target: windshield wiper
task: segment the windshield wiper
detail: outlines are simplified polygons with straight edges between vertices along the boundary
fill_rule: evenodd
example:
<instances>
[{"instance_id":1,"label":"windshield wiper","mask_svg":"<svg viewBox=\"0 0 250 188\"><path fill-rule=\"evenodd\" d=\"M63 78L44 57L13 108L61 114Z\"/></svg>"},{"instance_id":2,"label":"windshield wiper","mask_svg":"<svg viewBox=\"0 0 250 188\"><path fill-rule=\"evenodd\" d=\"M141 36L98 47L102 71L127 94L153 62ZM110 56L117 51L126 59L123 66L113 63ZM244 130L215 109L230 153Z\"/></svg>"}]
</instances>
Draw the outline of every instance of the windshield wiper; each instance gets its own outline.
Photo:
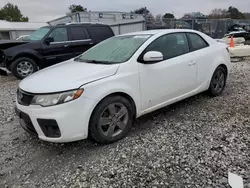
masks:
<instances>
[{"instance_id":1,"label":"windshield wiper","mask_svg":"<svg viewBox=\"0 0 250 188\"><path fill-rule=\"evenodd\" d=\"M76 61L88 63L99 64L114 64L114 62L106 61L102 61L92 60L88 60L77 58L73 59Z\"/></svg>"}]
</instances>

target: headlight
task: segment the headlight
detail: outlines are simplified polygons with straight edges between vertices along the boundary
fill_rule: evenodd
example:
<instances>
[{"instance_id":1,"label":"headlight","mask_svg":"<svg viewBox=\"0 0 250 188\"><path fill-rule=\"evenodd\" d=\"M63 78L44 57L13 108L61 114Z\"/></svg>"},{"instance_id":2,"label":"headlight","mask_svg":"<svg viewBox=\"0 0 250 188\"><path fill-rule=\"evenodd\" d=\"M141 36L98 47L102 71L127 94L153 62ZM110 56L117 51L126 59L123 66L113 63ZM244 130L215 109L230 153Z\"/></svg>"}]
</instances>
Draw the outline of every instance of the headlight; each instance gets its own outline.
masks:
<instances>
[{"instance_id":1,"label":"headlight","mask_svg":"<svg viewBox=\"0 0 250 188\"><path fill-rule=\"evenodd\" d=\"M82 95L83 91L83 89L78 89L80 90L76 90L59 93L55 94L43 95L35 95L31 102L31 105L40 105L45 107L50 106L52 106L65 103L76 99L80 97Z\"/></svg>"}]
</instances>

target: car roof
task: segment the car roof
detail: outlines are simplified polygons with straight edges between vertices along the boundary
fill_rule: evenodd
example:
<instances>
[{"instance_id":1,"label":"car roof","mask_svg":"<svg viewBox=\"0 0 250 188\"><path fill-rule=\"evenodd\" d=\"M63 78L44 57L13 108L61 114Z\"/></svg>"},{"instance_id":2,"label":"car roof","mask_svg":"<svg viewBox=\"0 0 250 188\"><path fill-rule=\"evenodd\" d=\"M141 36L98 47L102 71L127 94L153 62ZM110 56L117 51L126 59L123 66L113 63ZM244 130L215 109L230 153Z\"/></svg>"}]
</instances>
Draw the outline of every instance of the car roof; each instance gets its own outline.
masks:
<instances>
[{"instance_id":1,"label":"car roof","mask_svg":"<svg viewBox=\"0 0 250 188\"><path fill-rule=\"evenodd\" d=\"M150 35L163 34L172 33L185 32L189 32L198 33L197 31L190 29L159 29L155 30L151 30L143 31L135 32L131 33L123 34L124 36L129 35Z\"/></svg>"},{"instance_id":2,"label":"car roof","mask_svg":"<svg viewBox=\"0 0 250 188\"><path fill-rule=\"evenodd\" d=\"M63 23L61 24L54 25L44 26L40 28L55 28L65 26L65 27L78 26L86 26L84 27L93 26L101 26L106 27L109 25L98 23L68 23L68 24Z\"/></svg>"},{"instance_id":3,"label":"car roof","mask_svg":"<svg viewBox=\"0 0 250 188\"><path fill-rule=\"evenodd\" d=\"M64 23L55 25L55 27L66 26L68 27L73 26L108 26L105 24L99 23L95 23L87 22L85 23L65 23L67 24Z\"/></svg>"}]
</instances>

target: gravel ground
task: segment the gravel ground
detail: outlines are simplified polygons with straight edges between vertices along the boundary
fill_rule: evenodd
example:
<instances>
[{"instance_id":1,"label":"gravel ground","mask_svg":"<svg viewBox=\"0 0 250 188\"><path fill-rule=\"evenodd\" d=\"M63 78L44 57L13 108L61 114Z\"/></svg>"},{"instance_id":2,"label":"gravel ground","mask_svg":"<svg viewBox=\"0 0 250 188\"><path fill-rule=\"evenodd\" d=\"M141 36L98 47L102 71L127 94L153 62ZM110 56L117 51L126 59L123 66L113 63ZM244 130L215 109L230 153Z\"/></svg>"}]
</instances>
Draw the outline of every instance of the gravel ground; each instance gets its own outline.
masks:
<instances>
[{"instance_id":1,"label":"gravel ground","mask_svg":"<svg viewBox=\"0 0 250 188\"><path fill-rule=\"evenodd\" d=\"M233 69L226 89L222 96L214 98L201 94L140 118L135 123L129 136L117 143L106 146L100 146L88 141L84 141L66 144L52 144L41 141L24 132L19 126L18 121L13 114L13 105L18 82L12 77L0 77L0 187L23 187L28 188L43 187L159 187L221 188L229 187L227 183L227 175L229 171L237 174L243 177L245 187L250 188L250 66L250 62L241 62L233 65Z\"/></svg>"}]
</instances>

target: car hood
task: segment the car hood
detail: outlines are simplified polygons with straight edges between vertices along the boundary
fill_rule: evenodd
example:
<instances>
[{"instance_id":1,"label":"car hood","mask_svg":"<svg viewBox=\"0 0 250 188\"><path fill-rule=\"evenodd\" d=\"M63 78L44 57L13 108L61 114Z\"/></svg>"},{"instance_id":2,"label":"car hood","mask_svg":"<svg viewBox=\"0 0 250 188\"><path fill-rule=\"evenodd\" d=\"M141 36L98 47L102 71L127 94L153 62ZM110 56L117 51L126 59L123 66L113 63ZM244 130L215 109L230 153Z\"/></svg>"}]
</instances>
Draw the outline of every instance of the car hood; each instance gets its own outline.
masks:
<instances>
[{"instance_id":1,"label":"car hood","mask_svg":"<svg viewBox=\"0 0 250 188\"><path fill-rule=\"evenodd\" d=\"M17 46L28 43L28 41L24 41L10 40L0 40L0 49L2 50L7 49L12 47Z\"/></svg>"},{"instance_id":2,"label":"car hood","mask_svg":"<svg viewBox=\"0 0 250 188\"><path fill-rule=\"evenodd\" d=\"M67 61L42 70L35 73L21 81L18 88L27 92L36 94L49 93L64 91L78 88L83 85L105 78L114 75L117 71L119 67L119 64L109 64L111 65L103 64L96 64L81 62L77 62L72 59L72 60Z\"/></svg>"}]
</instances>

